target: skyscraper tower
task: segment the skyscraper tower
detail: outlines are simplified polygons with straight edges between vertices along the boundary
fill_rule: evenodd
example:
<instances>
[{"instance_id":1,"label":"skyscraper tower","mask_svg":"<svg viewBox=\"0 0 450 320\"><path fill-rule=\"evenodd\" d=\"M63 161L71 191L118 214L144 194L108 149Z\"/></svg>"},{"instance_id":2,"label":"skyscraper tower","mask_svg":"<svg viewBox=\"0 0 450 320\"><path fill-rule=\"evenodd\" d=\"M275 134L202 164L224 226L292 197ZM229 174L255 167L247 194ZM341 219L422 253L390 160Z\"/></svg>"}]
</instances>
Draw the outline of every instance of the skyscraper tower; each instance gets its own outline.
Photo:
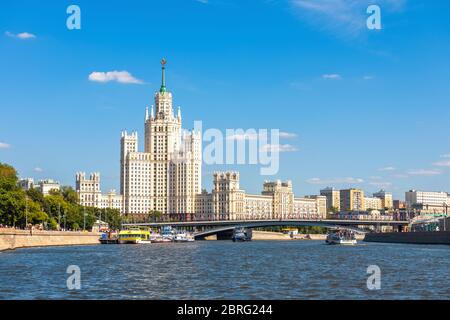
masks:
<instances>
[{"instance_id":1,"label":"skyscraper tower","mask_svg":"<svg viewBox=\"0 0 450 320\"><path fill-rule=\"evenodd\" d=\"M162 71L161 86L154 96L154 108L152 105L150 113L147 106L145 113L145 125L144 152L137 152L137 133L133 140L133 144L130 152L127 147L129 139L127 135L122 137L121 172L121 187L124 197L124 213L147 215L152 210L160 211L164 214L179 214L194 213L195 207L195 196L201 192L201 133L189 132L182 130L181 110L179 108L176 117L173 111L172 93L168 91L166 87L165 75L166 59L161 60Z\"/></svg>"}]
</instances>

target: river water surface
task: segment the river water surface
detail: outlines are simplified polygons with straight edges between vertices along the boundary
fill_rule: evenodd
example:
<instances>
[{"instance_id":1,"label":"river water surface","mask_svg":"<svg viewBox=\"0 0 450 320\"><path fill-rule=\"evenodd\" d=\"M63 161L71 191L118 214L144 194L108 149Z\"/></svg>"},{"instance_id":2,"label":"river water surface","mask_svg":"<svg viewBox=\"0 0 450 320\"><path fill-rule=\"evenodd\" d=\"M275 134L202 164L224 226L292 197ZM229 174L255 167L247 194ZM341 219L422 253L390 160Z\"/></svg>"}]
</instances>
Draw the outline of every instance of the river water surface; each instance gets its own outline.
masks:
<instances>
[{"instance_id":1,"label":"river water surface","mask_svg":"<svg viewBox=\"0 0 450 320\"><path fill-rule=\"evenodd\" d=\"M0 299L450 299L450 246L431 246L364 243L354 247L329 246L317 241L291 241L281 242L257 241L246 243L235 243L224 241L205 241L186 244L116 245L31 248L0 253ZM381 270L381 290L371 292L367 288L367 267L376 264ZM81 290L71 291L67 289L67 267L76 264L81 270Z\"/></svg>"}]
</instances>

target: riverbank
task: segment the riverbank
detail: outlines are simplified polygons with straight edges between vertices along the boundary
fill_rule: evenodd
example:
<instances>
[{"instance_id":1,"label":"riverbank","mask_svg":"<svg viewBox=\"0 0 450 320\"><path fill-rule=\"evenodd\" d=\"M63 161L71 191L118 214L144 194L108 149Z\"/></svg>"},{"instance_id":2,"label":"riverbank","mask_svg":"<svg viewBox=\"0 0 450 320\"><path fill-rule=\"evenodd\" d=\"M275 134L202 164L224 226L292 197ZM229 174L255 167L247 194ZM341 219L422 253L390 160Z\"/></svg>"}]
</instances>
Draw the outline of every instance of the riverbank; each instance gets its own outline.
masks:
<instances>
[{"instance_id":1,"label":"riverbank","mask_svg":"<svg viewBox=\"0 0 450 320\"><path fill-rule=\"evenodd\" d=\"M96 233L85 232L51 231L37 231L33 230L32 235L29 230L0 229L0 251L9 250L13 250L19 248L33 247L56 246L88 245L97 244L99 243L100 234Z\"/></svg>"}]
</instances>

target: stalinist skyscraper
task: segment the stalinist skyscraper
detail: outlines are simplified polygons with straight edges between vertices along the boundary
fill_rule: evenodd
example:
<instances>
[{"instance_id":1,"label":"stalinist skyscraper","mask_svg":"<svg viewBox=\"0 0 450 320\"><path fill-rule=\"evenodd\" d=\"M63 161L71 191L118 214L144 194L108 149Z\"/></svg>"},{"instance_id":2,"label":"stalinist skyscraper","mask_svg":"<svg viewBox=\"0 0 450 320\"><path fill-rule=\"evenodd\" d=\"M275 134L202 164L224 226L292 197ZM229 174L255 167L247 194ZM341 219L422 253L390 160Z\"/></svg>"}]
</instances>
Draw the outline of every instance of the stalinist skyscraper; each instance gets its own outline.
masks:
<instances>
[{"instance_id":1,"label":"stalinist skyscraper","mask_svg":"<svg viewBox=\"0 0 450 320\"><path fill-rule=\"evenodd\" d=\"M201 193L201 171L202 159L201 132L189 132L182 129L182 120L180 107L175 115L173 109L173 100L172 93L167 90L165 79L165 70L166 60L162 59L162 82L159 92L155 93L154 100L155 107L151 106L150 113L147 106L145 113L145 125L144 152L138 152L138 137L137 132L128 133L122 131L121 142L121 193L123 197L123 212L133 214L147 214L153 210L159 211L165 214L184 214L195 213L195 201L196 195Z\"/></svg>"}]
</instances>

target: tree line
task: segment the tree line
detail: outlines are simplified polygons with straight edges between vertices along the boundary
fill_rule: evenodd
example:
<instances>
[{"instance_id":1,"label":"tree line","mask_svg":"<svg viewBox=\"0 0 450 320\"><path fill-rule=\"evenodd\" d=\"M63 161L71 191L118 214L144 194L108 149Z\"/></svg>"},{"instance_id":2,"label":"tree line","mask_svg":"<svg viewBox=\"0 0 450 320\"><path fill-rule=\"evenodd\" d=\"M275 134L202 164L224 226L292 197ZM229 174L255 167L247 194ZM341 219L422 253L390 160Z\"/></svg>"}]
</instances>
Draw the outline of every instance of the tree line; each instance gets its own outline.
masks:
<instances>
[{"instance_id":1,"label":"tree line","mask_svg":"<svg viewBox=\"0 0 450 320\"><path fill-rule=\"evenodd\" d=\"M78 204L78 196L76 192L72 187L64 186L59 190L51 190L46 197L37 189L30 189L26 191L19 187L17 172L14 167L4 163L0 163L0 224L20 228L24 228L30 225L43 225L45 229L52 230L56 230L61 229L70 230L91 229L96 220L101 220L108 223L112 229L119 229L123 220L118 209L101 209L90 207L85 207Z\"/></svg>"}]
</instances>

